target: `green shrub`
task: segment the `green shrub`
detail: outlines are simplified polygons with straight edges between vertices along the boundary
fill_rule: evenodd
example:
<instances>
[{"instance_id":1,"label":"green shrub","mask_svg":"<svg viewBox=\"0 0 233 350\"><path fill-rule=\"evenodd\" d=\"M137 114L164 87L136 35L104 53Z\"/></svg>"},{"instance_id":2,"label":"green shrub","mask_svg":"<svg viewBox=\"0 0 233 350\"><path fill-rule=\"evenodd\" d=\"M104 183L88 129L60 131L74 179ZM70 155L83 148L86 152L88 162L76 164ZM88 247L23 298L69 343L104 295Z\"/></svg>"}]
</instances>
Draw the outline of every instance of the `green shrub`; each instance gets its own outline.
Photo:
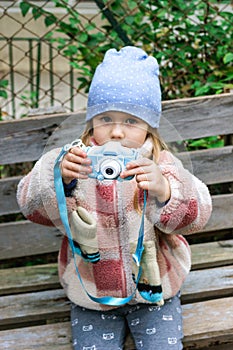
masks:
<instances>
[{"instance_id":1,"label":"green shrub","mask_svg":"<svg viewBox=\"0 0 233 350\"><path fill-rule=\"evenodd\" d=\"M233 15L230 9L231 1L224 1L218 6L216 1L197 0L185 1L181 0L135 1L95 1L102 10L103 22L100 28L96 28L94 21L82 24L80 15L76 9L70 6L68 0L52 0L56 7L62 8L67 14L67 21L61 20L51 13L29 1L21 1L20 6L23 17L31 10L35 21L43 15L46 28L55 25L55 29L47 34L47 39L57 45L57 49L65 56L71 60L71 64L81 75L77 84L77 91L88 87L95 68L102 59L105 51L111 47L119 48L125 45L136 45L144 48L147 52L152 54L158 59L161 69L161 80L163 91L163 100L185 97L215 94L226 92L233 88L233 55L232 51L233 31Z\"/></svg>"}]
</instances>

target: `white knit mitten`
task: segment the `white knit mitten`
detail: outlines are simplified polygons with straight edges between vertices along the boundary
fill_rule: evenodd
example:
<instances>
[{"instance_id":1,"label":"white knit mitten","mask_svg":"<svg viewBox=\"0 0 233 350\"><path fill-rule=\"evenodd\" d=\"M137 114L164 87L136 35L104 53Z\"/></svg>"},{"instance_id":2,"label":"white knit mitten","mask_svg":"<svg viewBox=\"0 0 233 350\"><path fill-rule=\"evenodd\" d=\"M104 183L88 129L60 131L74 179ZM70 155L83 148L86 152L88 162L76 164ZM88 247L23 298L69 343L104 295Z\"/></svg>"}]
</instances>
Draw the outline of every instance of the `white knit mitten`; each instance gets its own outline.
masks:
<instances>
[{"instance_id":1,"label":"white knit mitten","mask_svg":"<svg viewBox=\"0 0 233 350\"><path fill-rule=\"evenodd\" d=\"M98 243L96 234L97 230L96 222L94 218L86 209L82 207L78 207L77 210L72 212L69 219L72 236L75 250L76 253L82 256L84 260L94 263L98 262L100 259L100 255L98 249Z\"/></svg>"},{"instance_id":2,"label":"white knit mitten","mask_svg":"<svg viewBox=\"0 0 233 350\"><path fill-rule=\"evenodd\" d=\"M154 241L143 241L144 250L143 251L140 265L142 269L142 272L138 283L137 288L141 296L146 300L155 303L160 306L164 304L162 289L161 282L160 273L157 261L157 255L156 246ZM134 282L137 276L139 268L133 260L132 270ZM137 242L130 243L130 249L132 254L136 251Z\"/></svg>"}]
</instances>

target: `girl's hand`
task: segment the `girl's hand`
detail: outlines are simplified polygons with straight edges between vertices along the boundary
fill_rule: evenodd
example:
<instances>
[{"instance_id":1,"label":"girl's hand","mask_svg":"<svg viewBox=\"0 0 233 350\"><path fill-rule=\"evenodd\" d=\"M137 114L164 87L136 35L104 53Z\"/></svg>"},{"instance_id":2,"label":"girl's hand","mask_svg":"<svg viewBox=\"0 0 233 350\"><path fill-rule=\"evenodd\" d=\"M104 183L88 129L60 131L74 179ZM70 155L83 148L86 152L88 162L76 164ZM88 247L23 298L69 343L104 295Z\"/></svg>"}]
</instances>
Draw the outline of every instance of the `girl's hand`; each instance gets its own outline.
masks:
<instances>
[{"instance_id":1,"label":"girl's hand","mask_svg":"<svg viewBox=\"0 0 233 350\"><path fill-rule=\"evenodd\" d=\"M64 157L61 163L61 172L63 180L65 184L69 184L72 180L76 178L79 179L84 179L88 178L88 174L92 172L92 169L90 165L91 161L88 157L87 159L87 155L81 148L77 147L74 147L69 150L69 151Z\"/></svg>"},{"instance_id":2,"label":"girl's hand","mask_svg":"<svg viewBox=\"0 0 233 350\"><path fill-rule=\"evenodd\" d=\"M123 171L120 176L123 178L130 176L135 176L135 178L139 188L144 190L148 190L150 196L156 197L158 201L162 203L168 201L170 198L171 193L170 186L168 181L162 174L157 164L153 161L147 158L140 158L140 159L130 162L126 165L126 170Z\"/></svg>"}]
</instances>

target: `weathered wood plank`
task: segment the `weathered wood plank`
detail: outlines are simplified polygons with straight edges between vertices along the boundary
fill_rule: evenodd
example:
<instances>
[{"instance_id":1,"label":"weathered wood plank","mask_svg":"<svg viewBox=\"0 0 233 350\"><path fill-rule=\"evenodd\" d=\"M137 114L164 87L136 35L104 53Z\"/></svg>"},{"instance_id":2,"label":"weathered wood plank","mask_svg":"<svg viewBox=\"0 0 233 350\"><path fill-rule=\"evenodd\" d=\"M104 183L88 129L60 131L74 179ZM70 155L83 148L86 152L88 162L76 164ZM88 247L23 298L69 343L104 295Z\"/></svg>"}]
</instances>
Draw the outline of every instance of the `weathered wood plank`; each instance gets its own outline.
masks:
<instances>
[{"instance_id":1,"label":"weathered wood plank","mask_svg":"<svg viewBox=\"0 0 233 350\"><path fill-rule=\"evenodd\" d=\"M34 224L28 221L23 221L19 222L2 224L0 226L0 261L3 260L48 253L53 252L58 252L60 247L62 236L60 232L55 228ZM209 242L211 243L195 244L191 246L193 258L193 268L213 267L219 265L233 264L233 248L220 246L219 242Z\"/></svg>"},{"instance_id":2,"label":"weathered wood plank","mask_svg":"<svg viewBox=\"0 0 233 350\"><path fill-rule=\"evenodd\" d=\"M1 350L41 350L73 350L71 342L71 337L70 322L61 322L61 323L39 326L8 330L0 332L0 338Z\"/></svg>"},{"instance_id":3,"label":"weathered wood plank","mask_svg":"<svg viewBox=\"0 0 233 350\"><path fill-rule=\"evenodd\" d=\"M58 277L57 264L45 264L47 265L30 266L0 270L0 279L1 283L0 288L0 296L6 295L39 291L55 289L61 288ZM194 302L217 297L224 297L233 295L233 265L221 267L213 268L202 270L191 271L186 280L182 288L182 303Z\"/></svg>"},{"instance_id":4,"label":"weathered wood plank","mask_svg":"<svg viewBox=\"0 0 233 350\"><path fill-rule=\"evenodd\" d=\"M35 321L47 320L63 318L69 316L70 304L64 293L62 289L57 290L36 292L30 293L26 293L15 295L4 296L0 298L0 328L3 326L12 324L14 325L19 324L17 325L28 323Z\"/></svg>"},{"instance_id":5,"label":"weathered wood plank","mask_svg":"<svg viewBox=\"0 0 233 350\"><path fill-rule=\"evenodd\" d=\"M211 231L225 229L233 227L233 216L228 213L229 208L233 207L233 194L225 194L223 195L216 195L212 196L213 204L213 210L211 218L206 226L202 231ZM5 192L0 198L0 205L1 203L0 211L0 215L10 214L15 213L19 213L20 211L18 205L16 201L15 192L10 192L9 188L9 192ZM1 240L1 234L11 230L11 223L7 223L4 227L0 223L0 242ZM13 187L16 185L12 185L11 181L9 181L9 186ZM47 230L45 228L40 230ZM9 203L6 202L9 200ZM26 231L26 225L25 228Z\"/></svg>"},{"instance_id":6,"label":"weathered wood plank","mask_svg":"<svg viewBox=\"0 0 233 350\"><path fill-rule=\"evenodd\" d=\"M52 264L39 265L31 266L27 266L14 268L0 269L0 279L1 283L0 286L0 296L5 295L21 293L32 292L53 289L58 289L61 287L59 282L58 275L58 271L57 262Z\"/></svg>"},{"instance_id":7,"label":"weathered wood plank","mask_svg":"<svg viewBox=\"0 0 233 350\"><path fill-rule=\"evenodd\" d=\"M9 122L1 122L0 135L0 145L1 149L0 158L0 164L10 164L19 162L30 161L38 159L45 150L60 146L80 136L80 130L82 131L84 127L84 112L71 113L73 114L45 116L40 117L26 118ZM223 94L219 95L175 100L163 102L163 116L161 120L160 133L167 142L181 140L181 139L198 138L212 135L227 134L233 133L232 113L233 105L233 94Z\"/></svg>"},{"instance_id":8,"label":"weathered wood plank","mask_svg":"<svg viewBox=\"0 0 233 350\"><path fill-rule=\"evenodd\" d=\"M186 349L196 349L202 347L208 347L208 348L217 344L220 345L225 343L229 343L233 345L233 297L214 300L210 300L205 302L183 305L183 312L185 343Z\"/></svg>"},{"instance_id":9,"label":"weathered wood plank","mask_svg":"<svg viewBox=\"0 0 233 350\"><path fill-rule=\"evenodd\" d=\"M60 147L69 142L79 137L81 133L79 132L84 130L84 113L78 112L72 114L52 115L39 117L27 118L5 122L1 122L0 135L0 146L1 150L0 157L0 164L8 164L32 161L36 160L46 151L56 147Z\"/></svg>"},{"instance_id":10,"label":"weathered wood plank","mask_svg":"<svg viewBox=\"0 0 233 350\"><path fill-rule=\"evenodd\" d=\"M217 343L221 350L225 348L220 346L224 344L228 347L233 344L233 298L224 298L221 299L199 303L185 305L182 307L184 319L184 350L209 348L214 350ZM0 337L1 349L15 350L17 345L17 350L25 350L25 339L27 339L27 350L42 349L48 349L53 350L61 348L63 350L72 350L70 342L71 336L70 322L60 322L62 323L51 324L42 326L22 328L8 331L0 331ZM132 345L125 348L129 350L135 349Z\"/></svg>"},{"instance_id":11,"label":"weathered wood plank","mask_svg":"<svg viewBox=\"0 0 233 350\"><path fill-rule=\"evenodd\" d=\"M212 198L213 210L210 218L207 224L202 231L204 232L211 231L215 231L224 229L233 228L233 216L231 212L230 213L229 208L233 208L233 194L222 194L220 195L216 195L212 196Z\"/></svg>"},{"instance_id":12,"label":"weathered wood plank","mask_svg":"<svg viewBox=\"0 0 233 350\"><path fill-rule=\"evenodd\" d=\"M192 268L193 270L197 269L201 269L220 266L225 266L233 264L233 244L226 244L232 242L231 240L222 243L221 241L217 242L213 242L203 243L191 245L192 259Z\"/></svg>"},{"instance_id":13,"label":"weathered wood plank","mask_svg":"<svg viewBox=\"0 0 233 350\"><path fill-rule=\"evenodd\" d=\"M203 181L208 185L215 183L221 183L233 181L233 146L227 146L223 148L221 148L204 150L200 151L191 152L188 154L178 154L179 157L183 162L185 166L188 162L187 167L196 175ZM16 199L16 191L17 185L19 181L22 177L20 176L10 178L0 179L0 215L15 213L19 212L19 208Z\"/></svg>"},{"instance_id":14,"label":"weathered wood plank","mask_svg":"<svg viewBox=\"0 0 233 350\"><path fill-rule=\"evenodd\" d=\"M233 295L233 265L227 266L214 268L210 268L205 270L201 270L191 271L187 277L183 285L181 290L182 294L182 303L191 303L198 302L202 300L212 299L217 298L231 296Z\"/></svg>"},{"instance_id":15,"label":"weathered wood plank","mask_svg":"<svg viewBox=\"0 0 233 350\"><path fill-rule=\"evenodd\" d=\"M211 346L212 347L207 346L203 347L200 349L198 350L232 350L233 345L229 343L222 343L221 345ZM186 349L188 348L184 349L184 350L188 350ZM192 349L194 348L190 349L190 350L194 350Z\"/></svg>"},{"instance_id":16,"label":"weathered wood plank","mask_svg":"<svg viewBox=\"0 0 233 350\"><path fill-rule=\"evenodd\" d=\"M1 192L0 201L0 215L3 215L15 213L21 212L20 211L16 198L16 193L17 185L20 180L23 177L19 176L3 179L0 179L0 194Z\"/></svg>"},{"instance_id":17,"label":"weathered wood plank","mask_svg":"<svg viewBox=\"0 0 233 350\"><path fill-rule=\"evenodd\" d=\"M177 135L179 135L180 139L194 139L214 135L233 134L232 112L233 108L233 94L223 94L220 95L191 98L178 99L170 101L163 101L163 116L168 122L163 123L163 117L159 131L166 141L173 141L177 140ZM174 132L169 135L166 133L170 131L169 124L178 132L176 136ZM232 124L231 125L228 130L228 123Z\"/></svg>"},{"instance_id":18,"label":"weathered wood plank","mask_svg":"<svg viewBox=\"0 0 233 350\"><path fill-rule=\"evenodd\" d=\"M39 292L25 293L18 295L11 295L0 298L0 326L21 323L26 323L32 321L38 321L66 317L69 309L64 291L61 288L56 290L48 290ZM182 303L194 302L208 298L222 297L232 295L233 289L233 282L232 278L233 274L233 266L211 269L204 271L192 271L187 278L182 289ZM32 269L29 267L24 269L25 271ZM45 281L39 281L39 284L43 284ZM22 276L22 269L18 269L21 273ZM44 269L41 265L40 270ZM51 276L51 270L50 272L49 279ZM39 275L41 279L41 271ZM27 279L25 283L29 283ZM20 273L18 277L20 279Z\"/></svg>"},{"instance_id":19,"label":"weathered wood plank","mask_svg":"<svg viewBox=\"0 0 233 350\"><path fill-rule=\"evenodd\" d=\"M188 168L189 170L206 184L208 185L233 181L233 146L226 146L224 147L207 149L205 150L199 150L186 153L181 153L177 155L182 162L184 166Z\"/></svg>"},{"instance_id":20,"label":"weathered wood plank","mask_svg":"<svg viewBox=\"0 0 233 350\"><path fill-rule=\"evenodd\" d=\"M60 239L54 239L54 235L49 234L53 231L56 237L61 236L61 235L57 229L35 224L28 221L20 221L18 222L11 222L3 224L0 224L0 260L20 256L33 255L37 254L41 250L44 252L55 251L57 250L60 243ZM229 208L233 208L233 194L227 194L223 195L218 195L212 196L213 202L213 211L210 219L206 226L201 232L216 231L233 227L233 216L229 214ZM35 244L39 239L39 243ZM42 249L43 245L46 249Z\"/></svg>"},{"instance_id":21,"label":"weathered wood plank","mask_svg":"<svg viewBox=\"0 0 233 350\"><path fill-rule=\"evenodd\" d=\"M57 228L53 227L47 227L29 222L30 221L21 221L17 222L0 224L0 260L11 259L17 257L31 256L35 255L48 253L53 252L57 252L60 247L62 235Z\"/></svg>"}]
</instances>

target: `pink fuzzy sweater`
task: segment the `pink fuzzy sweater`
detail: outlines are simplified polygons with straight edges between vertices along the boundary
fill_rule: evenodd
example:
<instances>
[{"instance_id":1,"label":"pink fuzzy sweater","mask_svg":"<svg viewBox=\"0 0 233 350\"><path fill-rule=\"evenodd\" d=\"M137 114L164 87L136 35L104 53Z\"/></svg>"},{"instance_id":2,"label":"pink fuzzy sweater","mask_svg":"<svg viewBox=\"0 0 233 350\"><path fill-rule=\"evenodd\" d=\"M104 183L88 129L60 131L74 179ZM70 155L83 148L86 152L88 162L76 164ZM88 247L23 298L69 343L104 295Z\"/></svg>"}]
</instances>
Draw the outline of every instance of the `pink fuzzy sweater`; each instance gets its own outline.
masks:
<instances>
[{"instance_id":1,"label":"pink fuzzy sweater","mask_svg":"<svg viewBox=\"0 0 233 350\"><path fill-rule=\"evenodd\" d=\"M95 264L85 262L77 255L77 264L85 286L89 293L98 297L106 296L125 297L130 295L135 287L132 277L132 259L129 247L131 242L136 241L142 215L134 207L134 194L136 190L136 183L134 179L122 182L114 181L99 182L94 179L89 178L85 180L79 180L72 196L67 198L68 211L72 212L78 205L87 209L95 218L97 222L97 235L101 260ZM159 163L162 172L169 182L171 189L171 197L168 203L160 209L155 200L149 197L148 198L145 222L145 240L155 240L158 252L157 258L162 284L164 299L170 298L178 292L190 269L191 264L190 247L183 236L201 230L208 221L212 209L211 198L206 185L184 168L179 160L168 151L161 151ZM35 165L32 171L20 181L17 194L17 199L23 214L30 220L39 224L48 225L55 225L62 231L56 200L54 188L53 173L54 162L59 153L58 149L46 153ZM70 250L67 237L64 235L59 255L59 274L61 283L69 299L80 306L92 309L108 309L113 307L104 306L94 302L88 297L83 289L75 272L74 262ZM137 293L131 303L147 302ZM142 205L142 197L139 193L139 199Z\"/></svg>"}]
</instances>

